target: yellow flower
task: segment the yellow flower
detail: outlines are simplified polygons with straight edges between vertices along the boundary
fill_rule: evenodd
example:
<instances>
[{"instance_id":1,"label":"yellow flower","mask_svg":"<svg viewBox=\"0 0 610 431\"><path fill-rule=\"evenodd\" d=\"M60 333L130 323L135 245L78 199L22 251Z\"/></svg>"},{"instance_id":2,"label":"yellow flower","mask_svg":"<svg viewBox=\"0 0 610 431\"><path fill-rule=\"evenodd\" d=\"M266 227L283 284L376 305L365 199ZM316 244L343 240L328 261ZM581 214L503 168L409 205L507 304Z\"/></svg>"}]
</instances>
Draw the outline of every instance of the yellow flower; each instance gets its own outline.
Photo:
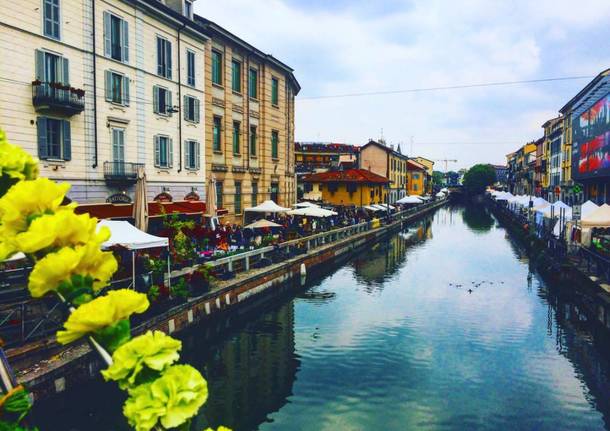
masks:
<instances>
[{"instance_id":1,"label":"yellow flower","mask_svg":"<svg viewBox=\"0 0 610 431\"><path fill-rule=\"evenodd\" d=\"M232 431L230 428L223 426L219 426L216 431ZM208 427L205 431L215 431L214 429Z\"/></svg>"},{"instance_id":2,"label":"yellow flower","mask_svg":"<svg viewBox=\"0 0 610 431\"><path fill-rule=\"evenodd\" d=\"M6 138L4 131L0 130L0 177L6 176L12 179L19 180L32 180L36 178L38 173L38 167L37 160L18 146L9 143Z\"/></svg>"},{"instance_id":3,"label":"yellow flower","mask_svg":"<svg viewBox=\"0 0 610 431\"><path fill-rule=\"evenodd\" d=\"M74 247L65 247L56 252L48 254L36 263L29 277L28 289L33 297L40 297L51 291L56 290L61 282L70 282L72 275L90 276L93 280L93 290L97 291L106 286L113 273L117 271L117 262L111 252L105 252L101 251L97 242L93 241L85 245Z\"/></svg>"},{"instance_id":4,"label":"yellow flower","mask_svg":"<svg viewBox=\"0 0 610 431\"><path fill-rule=\"evenodd\" d=\"M87 214L77 215L71 210L61 210L53 214L44 215L33 220L26 231L16 234L13 238L8 240L7 243L13 243L15 249L24 253L34 253L49 247L56 247L73 246L85 244L91 241L100 244L107 240L110 236L110 231L106 228L101 229L99 233L96 233L97 222L97 218L92 218Z\"/></svg>"},{"instance_id":5,"label":"yellow flower","mask_svg":"<svg viewBox=\"0 0 610 431\"><path fill-rule=\"evenodd\" d=\"M68 183L58 184L46 178L40 178L30 181L21 181L14 185L0 200L0 225L4 235L13 235L26 230L30 222L34 217L46 214L51 214L58 210L66 194L70 187ZM67 208L74 208L75 205L71 205Z\"/></svg>"},{"instance_id":6,"label":"yellow flower","mask_svg":"<svg viewBox=\"0 0 610 431\"><path fill-rule=\"evenodd\" d=\"M142 313L150 306L146 295L141 293L126 289L109 291L108 294L95 299L78 307L75 311L71 313L64 325L64 331L57 331L57 341L62 344L67 344L80 338L88 334L107 327L127 318L134 313Z\"/></svg>"},{"instance_id":7,"label":"yellow flower","mask_svg":"<svg viewBox=\"0 0 610 431\"><path fill-rule=\"evenodd\" d=\"M137 431L147 431L153 428L159 421L163 427L168 428L178 427L197 414L198 410L206 402L208 395L207 382L196 369L188 365L175 365L168 368L161 376L151 383L142 384L129 391L129 397L125 403L123 411L130 425L135 427Z\"/></svg>"},{"instance_id":8,"label":"yellow flower","mask_svg":"<svg viewBox=\"0 0 610 431\"><path fill-rule=\"evenodd\" d=\"M107 370L103 370L102 374L106 380L113 380L118 381L122 390L135 385L138 374L146 368L157 371L161 371L179 359L179 353L182 343L160 331L148 332L132 339L118 348L113 354L113 363Z\"/></svg>"}]
</instances>

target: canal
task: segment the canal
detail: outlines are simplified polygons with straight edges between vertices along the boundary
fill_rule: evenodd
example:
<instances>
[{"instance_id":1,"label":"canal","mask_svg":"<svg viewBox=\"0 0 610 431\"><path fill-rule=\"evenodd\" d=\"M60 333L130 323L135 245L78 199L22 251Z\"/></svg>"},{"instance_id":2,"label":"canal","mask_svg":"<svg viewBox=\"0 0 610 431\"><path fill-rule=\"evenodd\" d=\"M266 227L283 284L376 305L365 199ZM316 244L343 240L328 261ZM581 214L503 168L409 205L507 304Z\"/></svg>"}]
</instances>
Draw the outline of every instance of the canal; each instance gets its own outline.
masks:
<instances>
[{"instance_id":1,"label":"canal","mask_svg":"<svg viewBox=\"0 0 610 431\"><path fill-rule=\"evenodd\" d=\"M610 430L609 335L586 310L592 299L564 286L549 285L530 269L527 256L483 207L446 207L338 267L328 269L327 274L311 275L301 293L196 329L183 336L185 346L183 358L202 370L209 383L210 398L191 429L199 431L208 425L226 424L236 430L362 430L366 429L423 430L509 429L514 430ZM108 384L94 382L36 409L33 422L43 430L127 430L120 414L121 395Z\"/></svg>"}]
</instances>

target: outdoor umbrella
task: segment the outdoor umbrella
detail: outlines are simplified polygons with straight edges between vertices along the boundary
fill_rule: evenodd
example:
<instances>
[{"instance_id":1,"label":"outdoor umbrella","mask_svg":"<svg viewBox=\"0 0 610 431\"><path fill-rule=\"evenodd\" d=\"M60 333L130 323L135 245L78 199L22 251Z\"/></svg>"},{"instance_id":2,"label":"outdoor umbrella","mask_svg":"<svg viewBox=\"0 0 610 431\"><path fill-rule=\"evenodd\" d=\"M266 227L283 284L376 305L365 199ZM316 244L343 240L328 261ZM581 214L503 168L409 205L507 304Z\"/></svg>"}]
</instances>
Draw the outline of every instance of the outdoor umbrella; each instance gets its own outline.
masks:
<instances>
[{"instance_id":1,"label":"outdoor umbrella","mask_svg":"<svg viewBox=\"0 0 610 431\"><path fill-rule=\"evenodd\" d=\"M308 207L304 208L298 208L287 212L287 214L292 215L310 217L327 217L337 215L337 213L333 211L324 209L319 207Z\"/></svg>"},{"instance_id":2,"label":"outdoor umbrella","mask_svg":"<svg viewBox=\"0 0 610 431\"><path fill-rule=\"evenodd\" d=\"M251 212L272 213L280 213L290 211L290 208L285 208L278 205L272 200L267 200L262 203L254 207L244 209L247 212Z\"/></svg>"},{"instance_id":3,"label":"outdoor umbrella","mask_svg":"<svg viewBox=\"0 0 610 431\"><path fill-rule=\"evenodd\" d=\"M146 175L144 167L139 167L137 171L137 180L135 194L135 201L133 209L133 216L136 227L140 230L146 232L148 227L148 209L146 179Z\"/></svg>"},{"instance_id":4,"label":"outdoor umbrella","mask_svg":"<svg viewBox=\"0 0 610 431\"><path fill-rule=\"evenodd\" d=\"M398 200L396 203L401 204L419 204L423 202L419 197L415 196L407 196Z\"/></svg>"},{"instance_id":5,"label":"outdoor umbrella","mask_svg":"<svg viewBox=\"0 0 610 431\"><path fill-rule=\"evenodd\" d=\"M301 202L294 205L294 207L299 208L308 208L310 207L315 208L319 208L320 206L314 203L313 203L305 201L303 202Z\"/></svg>"},{"instance_id":6,"label":"outdoor umbrella","mask_svg":"<svg viewBox=\"0 0 610 431\"><path fill-rule=\"evenodd\" d=\"M265 219L260 219L244 227L246 228L253 229L266 228L281 227L281 225Z\"/></svg>"},{"instance_id":7,"label":"outdoor umbrella","mask_svg":"<svg viewBox=\"0 0 610 431\"><path fill-rule=\"evenodd\" d=\"M216 199L217 201L216 192L216 181L214 176L211 176L208 181L206 193L206 211L209 216L216 216Z\"/></svg>"}]
</instances>

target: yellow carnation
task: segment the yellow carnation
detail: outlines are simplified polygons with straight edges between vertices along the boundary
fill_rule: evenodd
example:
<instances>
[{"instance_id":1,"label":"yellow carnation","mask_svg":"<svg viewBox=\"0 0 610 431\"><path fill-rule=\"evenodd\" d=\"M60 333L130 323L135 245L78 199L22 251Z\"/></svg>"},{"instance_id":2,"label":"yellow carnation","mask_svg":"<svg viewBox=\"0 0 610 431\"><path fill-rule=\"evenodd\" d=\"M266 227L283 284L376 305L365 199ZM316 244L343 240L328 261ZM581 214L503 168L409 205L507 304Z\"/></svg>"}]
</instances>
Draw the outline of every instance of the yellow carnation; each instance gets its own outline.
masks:
<instances>
[{"instance_id":1,"label":"yellow carnation","mask_svg":"<svg viewBox=\"0 0 610 431\"><path fill-rule=\"evenodd\" d=\"M38 164L36 159L19 147L8 142L4 131L0 130L0 177L6 176L12 179L21 180L32 180L36 178L38 173Z\"/></svg>"},{"instance_id":2,"label":"yellow carnation","mask_svg":"<svg viewBox=\"0 0 610 431\"><path fill-rule=\"evenodd\" d=\"M34 217L46 214L52 214L58 210L66 194L70 187L67 183L58 184L46 178L39 178L32 181L21 181L14 185L9 190L0 200L0 225L2 229L1 235L9 237L26 230L30 222ZM74 208L75 205L70 205L65 208Z\"/></svg>"},{"instance_id":3,"label":"yellow carnation","mask_svg":"<svg viewBox=\"0 0 610 431\"><path fill-rule=\"evenodd\" d=\"M100 233L96 233L97 222L97 218L92 218L87 214L78 215L69 210L62 210L52 214L44 215L33 220L27 230L16 235L13 240L16 249L25 253L34 253L49 247L58 247L82 245L92 241L99 245L110 237L110 231L106 228L100 230Z\"/></svg>"},{"instance_id":4,"label":"yellow carnation","mask_svg":"<svg viewBox=\"0 0 610 431\"><path fill-rule=\"evenodd\" d=\"M110 291L107 295L99 297L78 307L75 311L71 313L64 325L64 330L57 332L57 341L62 344L67 344L76 340L88 334L110 326L120 321L128 318L132 313L142 313L150 306L146 295L141 293L126 289Z\"/></svg>"},{"instance_id":5,"label":"yellow carnation","mask_svg":"<svg viewBox=\"0 0 610 431\"><path fill-rule=\"evenodd\" d=\"M55 291L61 282L70 280L73 275L89 276L93 278L93 290L96 291L106 286L113 273L117 270L118 265L112 253L101 251L97 242L91 242L85 245L73 248L65 247L56 252L48 254L36 263L29 277L28 289L33 297L40 297L51 291Z\"/></svg>"}]
</instances>

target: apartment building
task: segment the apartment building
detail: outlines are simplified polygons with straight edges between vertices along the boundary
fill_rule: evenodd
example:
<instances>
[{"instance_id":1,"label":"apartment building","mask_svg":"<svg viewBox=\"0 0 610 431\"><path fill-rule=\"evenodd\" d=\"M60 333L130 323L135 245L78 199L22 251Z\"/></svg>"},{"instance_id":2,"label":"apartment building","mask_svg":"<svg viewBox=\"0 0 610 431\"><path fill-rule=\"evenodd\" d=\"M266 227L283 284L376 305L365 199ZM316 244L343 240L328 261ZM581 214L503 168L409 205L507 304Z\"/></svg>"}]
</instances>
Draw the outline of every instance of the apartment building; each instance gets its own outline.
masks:
<instances>
[{"instance_id":1,"label":"apartment building","mask_svg":"<svg viewBox=\"0 0 610 431\"><path fill-rule=\"evenodd\" d=\"M206 171L216 179L217 205L228 211L228 219L240 220L244 209L270 199L282 206L289 206L296 202L296 177L294 147L294 100L301 88L291 68L272 56L259 50L217 24L197 15L195 20L205 31L212 41L206 45L206 101L205 106L206 142Z\"/></svg>"},{"instance_id":2,"label":"apartment building","mask_svg":"<svg viewBox=\"0 0 610 431\"><path fill-rule=\"evenodd\" d=\"M546 166L545 174L547 178L545 194L540 195L551 202L555 202L561 198L561 185L563 180L562 173L562 163L563 153L562 149L563 143L563 126L564 118L560 116L545 122L542 126L544 130L544 145L546 156L545 158Z\"/></svg>"},{"instance_id":3,"label":"apartment building","mask_svg":"<svg viewBox=\"0 0 610 431\"><path fill-rule=\"evenodd\" d=\"M369 140L369 142L360 148L360 167L388 179L389 181L388 199L390 204L407 195L407 165L408 157L402 154L399 147L395 150L393 146L389 146L382 140L379 141Z\"/></svg>"},{"instance_id":4,"label":"apartment building","mask_svg":"<svg viewBox=\"0 0 610 431\"><path fill-rule=\"evenodd\" d=\"M192 1L120 0L22 0L17 8L14 1L0 0L0 54L4 60L0 64L0 125L7 132L9 139L39 158L42 174L55 180L72 182L69 198L84 204L127 203L132 202L138 167L144 167L148 181L148 198L169 201L202 199L205 189L205 124L203 110L205 99L205 52L210 40L192 18Z\"/></svg>"}]
</instances>

